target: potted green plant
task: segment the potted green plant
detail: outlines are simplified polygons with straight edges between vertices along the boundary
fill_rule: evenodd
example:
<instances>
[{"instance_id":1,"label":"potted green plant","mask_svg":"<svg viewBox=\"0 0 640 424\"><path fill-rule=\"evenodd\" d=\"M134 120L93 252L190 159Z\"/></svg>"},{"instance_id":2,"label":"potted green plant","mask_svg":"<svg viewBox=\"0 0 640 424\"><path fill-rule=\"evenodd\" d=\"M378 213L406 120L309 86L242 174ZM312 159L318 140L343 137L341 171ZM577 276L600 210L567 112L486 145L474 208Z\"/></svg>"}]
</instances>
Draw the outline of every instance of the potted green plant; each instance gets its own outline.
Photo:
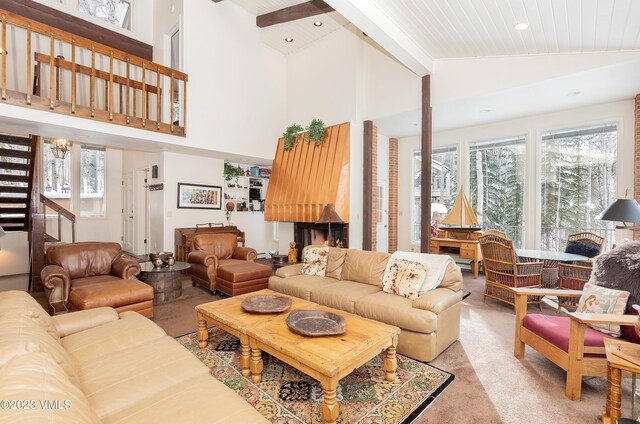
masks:
<instances>
[{"instance_id":1,"label":"potted green plant","mask_svg":"<svg viewBox=\"0 0 640 424\"><path fill-rule=\"evenodd\" d=\"M326 139L327 133L324 123L321 119L313 119L307 129L306 138L308 142L313 141L316 147L320 146Z\"/></svg>"},{"instance_id":2,"label":"potted green plant","mask_svg":"<svg viewBox=\"0 0 640 424\"><path fill-rule=\"evenodd\" d=\"M294 123L294 124L286 128L285 132L283 133L284 145L283 147L284 151L289 151L298 144L297 139L299 133L305 129L299 125Z\"/></svg>"},{"instance_id":3,"label":"potted green plant","mask_svg":"<svg viewBox=\"0 0 640 424\"><path fill-rule=\"evenodd\" d=\"M224 167L223 174L225 181L229 181L233 178L239 176L239 167L235 167L228 162L224 161Z\"/></svg>"}]
</instances>

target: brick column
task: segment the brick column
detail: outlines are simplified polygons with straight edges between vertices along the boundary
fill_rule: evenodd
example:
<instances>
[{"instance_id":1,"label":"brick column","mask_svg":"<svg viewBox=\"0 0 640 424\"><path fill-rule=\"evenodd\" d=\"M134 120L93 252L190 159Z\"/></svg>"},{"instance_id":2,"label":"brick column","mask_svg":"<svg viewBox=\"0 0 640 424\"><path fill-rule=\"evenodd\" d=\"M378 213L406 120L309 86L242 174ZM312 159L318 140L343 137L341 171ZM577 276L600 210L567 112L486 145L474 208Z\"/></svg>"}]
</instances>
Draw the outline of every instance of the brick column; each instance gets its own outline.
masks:
<instances>
[{"instance_id":1,"label":"brick column","mask_svg":"<svg viewBox=\"0 0 640 424\"><path fill-rule=\"evenodd\" d=\"M636 200L640 202L640 93L635 98L635 131L634 135L635 139L634 170L634 195ZM634 240L640 240L640 231L634 231Z\"/></svg>"},{"instance_id":2,"label":"brick column","mask_svg":"<svg viewBox=\"0 0 640 424\"><path fill-rule=\"evenodd\" d=\"M378 196L377 173L377 152L378 132L378 128L374 124L373 128L372 151L372 167L371 171L372 175L372 202L371 206L372 210L371 217L372 215L371 226L371 250L376 252L377 246L377 210Z\"/></svg>"},{"instance_id":3,"label":"brick column","mask_svg":"<svg viewBox=\"0 0 640 424\"><path fill-rule=\"evenodd\" d=\"M398 140L394 138L389 138L389 191L388 195L389 199L388 238L388 249L389 253L395 252L398 248Z\"/></svg>"}]
</instances>

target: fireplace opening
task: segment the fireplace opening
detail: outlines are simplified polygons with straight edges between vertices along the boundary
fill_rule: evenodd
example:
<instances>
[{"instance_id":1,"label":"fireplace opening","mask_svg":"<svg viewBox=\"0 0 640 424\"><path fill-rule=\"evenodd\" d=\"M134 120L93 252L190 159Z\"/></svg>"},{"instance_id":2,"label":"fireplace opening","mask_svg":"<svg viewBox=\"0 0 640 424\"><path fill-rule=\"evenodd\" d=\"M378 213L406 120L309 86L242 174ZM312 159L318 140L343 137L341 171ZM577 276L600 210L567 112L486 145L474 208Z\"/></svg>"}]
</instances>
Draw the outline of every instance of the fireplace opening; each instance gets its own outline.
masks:
<instances>
[{"instance_id":1,"label":"fireplace opening","mask_svg":"<svg viewBox=\"0 0 640 424\"><path fill-rule=\"evenodd\" d=\"M329 235L329 224L324 224L306 223L297 221L294 225L294 240L298 249L298 260L301 260L302 249L306 246L312 245L317 246L323 246L327 240L330 247L341 247L348 248L349 244L348 239L348 224L331 224L331 235Z\"/></svg>"}]
</instances>

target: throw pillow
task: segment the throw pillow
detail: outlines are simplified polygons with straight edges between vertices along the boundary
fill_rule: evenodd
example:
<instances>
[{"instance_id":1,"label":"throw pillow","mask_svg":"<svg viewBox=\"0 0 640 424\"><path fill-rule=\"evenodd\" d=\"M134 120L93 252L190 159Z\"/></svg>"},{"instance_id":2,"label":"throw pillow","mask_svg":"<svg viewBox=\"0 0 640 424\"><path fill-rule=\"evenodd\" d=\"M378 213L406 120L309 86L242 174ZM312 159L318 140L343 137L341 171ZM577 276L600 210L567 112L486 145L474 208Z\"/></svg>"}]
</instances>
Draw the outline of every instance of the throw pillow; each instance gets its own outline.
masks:
<instances>
[{"instance_id":1,"label":"throw pillow","mask_svg":"<svg viewBox=\"0 0 640 424\"><path fill-rule=\"evenodd\" d=\"M308 247L304 250L303 266L300 272L301 275L306 275L325 276L329 249L328 247Z\"/></svg>"},{"instance_id":2,"label":"throw pillow","mask_svg":"<svg viewBox=\"0 0 640 424\"><path fill-rule=\"evenodd\" d=\"M571 241L566 245L565 253L575 254L592 258L600 254L600 248L592 244L578 241Z\"/></svg>"},{"instance_id":3,"label":"throw pillow","mask_svg":"<svg viewBox=\"0 0 640 424\"><path fill-rule=\"evenodd\" d=\"M394 262L390 263L389 271L385 276L383 283L383 292L399 295L414 300L418 297L420 289L426 277L428 269L423 263L402 259L389 259Z\"/></svg>"},{"instance_id":4,"label":"throw pillow","mask_svg":"<svg viewBox=\"0 0 640 424\"><path fill-rule=\"evenodd\" d=\"M624 314L629 297L629 292L601 287L586 282L583 292L578 304L577 312L584 313L611 314L615 314L620 315ZM621 330L619 325L597 324L592 324L591 327L596 330L615 337L621 337Z\"/></svg>"}]
</instances>

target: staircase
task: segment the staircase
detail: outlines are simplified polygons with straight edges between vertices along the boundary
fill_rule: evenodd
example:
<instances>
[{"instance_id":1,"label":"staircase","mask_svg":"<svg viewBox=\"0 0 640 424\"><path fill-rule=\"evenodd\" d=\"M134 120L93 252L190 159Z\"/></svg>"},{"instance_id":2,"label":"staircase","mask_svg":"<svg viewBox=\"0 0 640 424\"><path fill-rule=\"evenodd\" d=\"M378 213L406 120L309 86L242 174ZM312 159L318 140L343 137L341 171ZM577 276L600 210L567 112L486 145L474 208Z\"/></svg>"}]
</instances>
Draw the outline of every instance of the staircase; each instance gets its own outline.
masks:
<instances>
[{"instance_id":1,"label":"staircase","mask_svg":"<svg viewBox=\"0 0 640 424\"><path fill-rule=\"evenodd\" d=\"M0 225L6 231L28 231L30 222L32 191L33 187L37 141L37 136L24 137L0 134Z\"/></svg>"}]
</instances>

